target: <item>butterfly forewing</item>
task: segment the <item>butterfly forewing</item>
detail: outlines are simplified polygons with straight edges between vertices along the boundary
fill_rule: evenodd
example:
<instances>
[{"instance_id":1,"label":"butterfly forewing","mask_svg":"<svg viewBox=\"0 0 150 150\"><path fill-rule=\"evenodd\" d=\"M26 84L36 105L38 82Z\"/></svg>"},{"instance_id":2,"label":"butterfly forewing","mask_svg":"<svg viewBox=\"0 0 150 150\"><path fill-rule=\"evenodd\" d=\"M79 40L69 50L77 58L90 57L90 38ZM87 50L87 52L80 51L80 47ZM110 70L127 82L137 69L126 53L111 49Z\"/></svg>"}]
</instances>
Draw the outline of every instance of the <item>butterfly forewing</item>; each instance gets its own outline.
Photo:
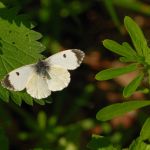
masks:
<instances>
[{"instance_id":1,"label":"butterfly forewing","mask_svg":"<svg viewBox=\"0 0 150 150\"><path fill-rule=\"evenodd\" d=\"M2 84L5 88L16 91L20 91L24 89L28 81L29 81L33 74L34 70L32 66L33 65L27 65L25 66L24 66L14 70L5 76L3 80L2 79Z\"/></svg>"},{"instance_id":2,"label":"butterfly forewing","mask_svg":"<svg viewBox=\"0 0 150 150\"><path fill-rule=\"evenodd\" d=\"M55 54L46 59L47 62L51 65L57 65L69 70L73 70L80 66L81 63L84 57L84 52L80 51L82 50L75 49L71 49L73 50L66 50Z\"/></svg>"}]
</instances>

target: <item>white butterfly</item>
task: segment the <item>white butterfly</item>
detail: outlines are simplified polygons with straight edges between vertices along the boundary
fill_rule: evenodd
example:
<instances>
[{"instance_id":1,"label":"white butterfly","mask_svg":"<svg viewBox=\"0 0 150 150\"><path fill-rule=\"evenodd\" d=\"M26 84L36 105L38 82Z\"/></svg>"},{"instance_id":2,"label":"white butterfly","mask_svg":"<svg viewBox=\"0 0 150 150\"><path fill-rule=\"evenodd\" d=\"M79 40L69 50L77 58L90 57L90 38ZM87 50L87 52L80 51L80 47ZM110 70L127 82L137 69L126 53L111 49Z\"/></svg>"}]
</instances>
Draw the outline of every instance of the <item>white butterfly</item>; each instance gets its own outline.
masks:
<instances>
[{"instance_id":1,"label":"white butterfly","mask_svg":"<svg viewBox=\"0 0 150 150\"><path fill-rule=\"evenodd\" d=\"M26 89L27 93L31 95L33 97L37 99L40 99L48 97L51 93L51 91L59 91L67 87L70 81L70 74L67 70L73 70L80 66L80 65L83 60L84 56L84 52L80 50L76 49L69 49L71 50L66 50L53 55L44 60L42 60L35 64L26 65L12 71L4 77L4 78L1 83L2 83L3 87L4 87L10 90L16 91L20 91Z\"/></svg>"}]
</instances>

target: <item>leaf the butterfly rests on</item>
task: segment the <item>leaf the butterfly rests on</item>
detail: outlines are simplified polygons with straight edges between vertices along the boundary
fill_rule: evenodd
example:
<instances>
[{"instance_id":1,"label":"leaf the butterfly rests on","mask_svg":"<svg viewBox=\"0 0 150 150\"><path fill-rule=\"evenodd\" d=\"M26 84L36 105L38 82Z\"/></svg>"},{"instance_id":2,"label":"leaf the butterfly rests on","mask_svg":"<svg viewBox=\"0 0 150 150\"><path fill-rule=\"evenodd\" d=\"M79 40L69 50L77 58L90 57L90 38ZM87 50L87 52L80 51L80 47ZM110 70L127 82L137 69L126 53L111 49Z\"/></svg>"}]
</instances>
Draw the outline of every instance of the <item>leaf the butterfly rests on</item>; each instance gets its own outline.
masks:
<instances>
[{"instance_id":1,"label":"leaf the butterfly rests on","mask_svg":"<svg viewBox=\"0 0 150 150\"><path fill-rule=\"evenodd\" d=\"M44 57L40 54L45 48L41 43L36 40L38 40L42 37L41 34L32 30L33 26L30 21L26 20L28 19L23 16L25 15L17 15L18 11L14 8L10 9L2 8L4 9L0 9L0 79L1 79L9 72L23 65L33 63L42 58ZM4 101L8 101L8 91L2 87L0 86L0 98L4 100ZM12 96L13 100L18 104L19 104L16 96ZM22 100L24 96L20 92L19 94Z\"/></svg>"}]
</instances>

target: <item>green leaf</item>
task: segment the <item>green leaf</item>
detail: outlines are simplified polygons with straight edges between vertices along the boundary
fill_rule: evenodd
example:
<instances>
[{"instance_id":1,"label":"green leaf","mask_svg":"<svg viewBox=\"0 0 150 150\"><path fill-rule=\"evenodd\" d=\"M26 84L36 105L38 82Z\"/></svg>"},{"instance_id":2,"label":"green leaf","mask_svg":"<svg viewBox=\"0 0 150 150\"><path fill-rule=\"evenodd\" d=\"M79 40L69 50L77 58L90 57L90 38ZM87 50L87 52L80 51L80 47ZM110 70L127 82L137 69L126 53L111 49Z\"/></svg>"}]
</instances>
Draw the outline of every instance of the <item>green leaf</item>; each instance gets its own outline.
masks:
<instances>
[{"instance_id":1,"label":"green leaf","mask_svg":"<svg viewBox=\"0 0 150 150\"><path fill-rule=\"evenodd\" d=\"M125 42L123 42L122 45L124 47L129 50L131 51L129 52L133 55L137 55L136 51L131 47L129 43Z\"/></svg>"},{"instance_id":2,"label":"green leaf","mask_svg":"<svg viewBox=\"0 0 150 150\"><path fill-rule=\"evenodd\" d=\"M24 100L26 104L33 106L33 99L29 94L23 93L21 95L22 100Z\"/></svg>"},{"instance_id":3,"label":"green leaf","mask_svg":"<svg viewBox=\"0 0 150 150\"><path fill-rule=\"evenodd\" d=\"M144 142L139 138L134 141L132 143L129 148L129 150L150 150L150 144L147 144Z\"/></svg>"},{"instance_id":4,"label":"green leaf","mask_svg":"<svg viewBox=\"0 0 150 150\"><path fill-rule=\"evenodd\" d=\"M140 56L135 56L134 58L132 57L133 58L129 57L121 57L118 59L122 62L126 62L124 63L128 62L137 63L143 64L144 63L145 65L145 61L146 62L144 57Z\"/></svg>"},{"instance_id":5,"label":"green leaf","mask_svg":"<svg viewBox=\"0 0 150 150\"><path fill-rule=\"evenodd\" d=\"M109 138L97 135L92 135L92 140L88 143L87 147L90 149L95 150L116 150L118 149L114 147Z\"/></svg>"},{"instance_id":6,"label":"green leaf","mask_svg":"<svg viewBox=\"0 0 150 150\"><path fill-rule=\"evenodd\" d=\"M42 99L34 99L35 102L41 105L45 105L45 101Z\"/></svg>"},{"instance_id":7,"label":"green leaf","mask_svg":"<svg viewBox=\"0 0 150 150\"><path fill-rule=\"evenodd\" d=\"M124 23L127 30L130 35L131 38L134 46L137 52L140 56L145 56L145 58L148 54L148 49L147 42L143 34L143 33L140 28L130 17L126 16L124 20Z\"/></svg>"},{"instance_id":8,"label":"green leaf","mask_svg":"<svg viewBox=\"0 0 150 150\"><path fill-rule=\"evenodd\" d=\"M21 95L19 92L11 92L11 97L14 102L18 105L21 106L22 102Z\"/></svg>"},{"instance_id":9,"label":"green leaf","mask_svg":"<svg viewBox=\"0 0 150 150\"><path fill-rule=\"evenodd\" d=\"M38 40L42 37L40 33L37 32L32 30L33 27L31 23L27 19L24 15L17 15L17 10L15 9L10 9L2 8L4 9L0 9L0 80L9 72L21 66L29 64L34 63L40 59L44 58L43 57L40 53L44 51L45 47L39 42L36 40ZM23 96L21 91L18 96L18 94L13 94L12 97L14 102L20 105L23 98L28 104L32 104L31 99L30 100L24 99L28 97L27 95L24 98L24 93ZM7 90L2 88L0 84L0 98L7 102L8 100L9 95Z\"/></svg>"},{"instance_id":10,"label":"green leaf","mask_svg":"<svg viewBox=\"0 0 150 150\"><path fill-rule=\"evenodd\" d=\"M139 75L126 86L123 91L123 95L124 97L128 97L132 95L136 90L140 84L144 76L145 75L141 74Z\"/></svg>"},{"instance_id":11,"label":"green leaf","mask_svg":"<svg viewBox=\"0 0 150 150\"><path fill-rule=\"evenodd\" d=\"M98 112L96 115L97 120L104 121L106 121L118 116L120 116L128 112L132 111L136 109L150 105L150 101L143 100L145 101L132 101L120 103L113 104L104 108L99 111Z\"/></svg>"},{"instance_id":12,"label":"green leaf","mask_svg":"<svg viewBox=\"0 0 150 150\"><path fill-rule=\"evenodd\" d=\"M137 70L137 64L132 64L124 67L118 68L113 68L104 70L96 74L95 78L98 80L108 80L121 75L124 74Z\"/></svg>"},{"instance_id":13,"label":"green leaf","mask_svg":"<svg viewBox=\"0 0 150 150\"><path fill-rule=\"evenodd\" d=\"M150 129L150 116L145 122L142 128L140 133L140 137L142 140L146 140L150 139L150 131L149 133Z\"/></svg>"},{"instance_id":14,"label":"green leaf","mask_svg":"<svg viewBox=\"0 0 150 150\"><path fill-rule=\"evenodd\" d=\"M122 62L126 62L124 63L131 62L137 62L137 57L134 58L134 59L130 57L121 57L118 59Z\"/></svg>"},{"instance_id":15,"label":"green leaf","mask_svg":"<svg viewBox=\"0 0 150 150\"><path fill-rule=\"evenodd\" d=\"M131 46L130 48L128 44L127 46L127 42L125 45L125 43L122 45L121 45L118 43L112 40L108 39L104 40L103 43L104 47L113 52L118 54L122 56L134 58L134 55L136 55L136 53L132 48L131 50Z\"/></svg>"},{"instance_id":16,"label":"green leaf","mask_svg":"<svg viewBox=\"0 0 150 150\"><path fill-rule=\"evenodd\" d=\"M145 64L146 62L149 66L150 64L150 53L148 53L147 56L144 57L145 61L144 59ZM148 51L150 52L150 47Z\"/></svg>"},{"instance_id":17,"label":"green leaf","mask_svg":"<svg viewBox=\"0 0 150 150\"><path fill-rule=\"evenodd\" d=\"M114 7L113 2L112 0L107 1L107 0L106 1L104 0L103 2L105 5L105 9L106 7L107 11L109 14L112 20L115 25L120 31L121 33L121 23L119 19L119 17Z\"/></svg>"},{"instance_id":18,"label":"green leaf","mask_svg":"<svg viewBox=\"0 0 150 150\"><path fill-rule=\"evenodd\" d=\"M1 93L0 91L0 97L3 101L8 102L9 102L9 94L8 90L5 89L1 86L0 85L0 89Z\"/></svg>"},{"instance_id":19,"label":"green leaf","mask_svg":"<svg viewBox=\"0 0 150 150\"><path fill-rule=\"evenodd\" d=\"M5 8L5 6L1 1L0 4L0 8Z\"/></svg>"}]
</instances>

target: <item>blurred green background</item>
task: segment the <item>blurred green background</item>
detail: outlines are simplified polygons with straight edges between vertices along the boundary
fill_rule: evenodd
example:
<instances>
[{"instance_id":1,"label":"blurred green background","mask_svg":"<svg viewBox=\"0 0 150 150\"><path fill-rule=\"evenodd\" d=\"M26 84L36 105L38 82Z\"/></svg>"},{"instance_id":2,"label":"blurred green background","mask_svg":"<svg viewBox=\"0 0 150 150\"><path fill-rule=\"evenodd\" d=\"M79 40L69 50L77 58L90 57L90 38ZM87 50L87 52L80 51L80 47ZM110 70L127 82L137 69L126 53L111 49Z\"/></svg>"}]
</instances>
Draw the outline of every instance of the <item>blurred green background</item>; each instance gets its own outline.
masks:
<instances>
[{"instance_id":1,"label":"blurred green background","mask_svg":"<svg viewBox=\"0 0 150 150\"><path fill-rule=\"evenodd\" d=\"M29 149L40 150L87 150L86 144L90 141L92 134L106 135L111 137L113 143L120 143L121 146L126 147L130 144L133 139L138 136L143 121L149 114L148 108L141 111L135 111L127 114L121 117L116 118L109 122L97 122L95 116L98 110L103 107L113 103L123 101L122 93L123 85L124 87L133 75L125 76L109 81L97 82L94 78L95 74L101 70L114 66L122 66L117 60L117 55L113 54L102 47L102 41L107 38L115 40L119 42L126 41L130 41L128 36L123 26L123 18L127 15L132 17L141 27L149 42L150 36L150 4L149 0L76 0L8 0L4 0L2 1L8 8L17 7L20 9L20 13L27 14L31 20L35 22L36 27L33 29L43 34L43 37L41 41L47 48L43 55L48 56L61 50L75 48L83 50L86 54L84 62L77 70L71 72L72 76L70 85L62 91L53 93L49 98L51 102L43 106L34 103L33 107L23 103L21 107L19 107L13 103L8 103L0 102L0 119L1 135L3 135L0 139L0 149L7 149L7 142L9 142L10 149L18 149L25 150ZM143 99L149 98L142 94L137 93L132 96L132 99Z\"/></svg>"}]
</instances>

